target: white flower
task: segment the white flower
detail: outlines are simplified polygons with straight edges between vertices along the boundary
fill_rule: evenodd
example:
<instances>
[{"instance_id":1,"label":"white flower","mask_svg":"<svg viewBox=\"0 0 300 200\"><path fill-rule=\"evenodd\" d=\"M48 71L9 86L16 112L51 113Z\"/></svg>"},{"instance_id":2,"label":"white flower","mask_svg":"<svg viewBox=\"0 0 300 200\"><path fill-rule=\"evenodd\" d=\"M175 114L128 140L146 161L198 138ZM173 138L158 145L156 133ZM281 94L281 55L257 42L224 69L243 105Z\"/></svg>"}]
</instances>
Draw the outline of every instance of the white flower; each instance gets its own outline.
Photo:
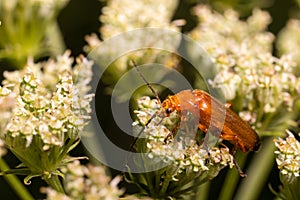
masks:
<instances>
[{"instance_id":1,"label":"white flower","mask_svg":"<svg viewBox=\"0 0 300 200\"><path fill-rule=\"evenodd\" d=\"M210 54L217 70L215 77L208 82L215 88L220 88L226 99L230 101L240 102L239 111L250 111L252 116L256 116L261 115L262 110L266 113L273 113L282 107L290 112L293 108L295 96L299 96L299 86L300 78L293 74L295 64L289 55L284 55L279 58L272 56L272 44L274 37L271 33L267 32L267 26L271 20L269 14L260 10L254 10L252 15L246 20L240 20L238 15L235 11L231 10L226 11L222 14L216 12L206 6L200 5L195 8L195 13L198 17L200 21L199 25L190 33L190 36L202 45L206 51Z\"/></svg>"},{"instance_id":2,"label":"white flower","mask_svg":"<svg viewBox=\"0 0 300 200\"><path fill-rule=\"evenodd\" d=\"M284 139L280 138L274 140L275 145L277 148L276 152L275 150L276 157L276 161L279 169L281 173L287 176L289 178L286 180L293 180L293 178L298 177L300 172L300 143L299 143L291 132L287 131L288 137Z\"/></svg>"},{"instance_id":3,"label":"white flower","mask_svg":"<svg viewBox=\"0 0 300 200\"><path fill-rule=\"evenodd\" d=\"M157 100L152 100L148 97L143 97L138 100L138 106L139 110L136 111L138 119L143 127L145 125L144 121L145 115L147 119L152 119L143 130L143 134L146 139L146 146L148 150L148 157L151 159L159 158L170 165L179 168L174 172L173 176L176 180L176 176L180 176L181 173L186 172L191 168L194 173L202 173L207 172L209 173L212 168L212 178L216 175L213 167L217 167L219 171L226 166L234 167L233 156L229 153L229 149L225 147L221 148L215 147L208 150L204 149L195 139L187 137L182 129L183 133L173 133L166 127L177 127L177 123L179 123L178 118L180 118L177 113L175 113L169 117L166 117L162 120L157 110L160 106ZM174 134L181 134L185 136L173 140ZM157 115L156 117L150 116L153 112L154 110ZM166 136L170 136L167 141L166 140ZM138 125L137 121L134 125Z\"/></svg>"},{"instance_id":4,"label":"white flower","mask_svg":"<svg viewBox=\"0 0 300 200\"><path fill-rule=\"evenodd\" d=\"M121 195L122 195L124 191L119 189L118 185L121 180L121 176L117 176L111 180L103 166L95 166L90 164L86 166L80 164L79 160L75 160L62 169L66 176L64 182L66 193L65 197L68 199L97 199L118 200ZM52 192L52 191L47 188L45 192L47 193L47 200L54 200L56 196Z\"/></svg>"},{"instance_id":5,"label":"white flower","mask_svg":"<svg viewBox=\"0 0 300 200\"><path fill-rule=\"evenodd\" d=\"M181 23L172 23L171 21L178 2L177 0L152 0L154 1L145 0L135 1L133 4L131 0L110 0L102 10L102 15L100 16L100 20L103 25L100 29L100 33L104 41L102 42L94 34L86 37L88 44L85 48L87 52L93 51L92 57L96 60L96 59L108 61L110 59L114 57L112 67L116 69L107 72L112 74L113 79L117 79L120 74L130 69L128 62L130 60L135 60L138 64L145 63L160 62L173 67L176 63L177 57L164 50L170 50L170 52L175 52L179 45L181 38L176 32L181 29L177 26ZM161 49L148 48L144 48L128 53L123 56L119 56L124 54L123 50L129 46L134 47L152 47L154 44ZM149 33L149 29L142 29L145 28L158 28ZM109 84L114 80L110 79ZM131 35L129 31L133 31ZM167 33L174 33L172 34L165 34Z\"/></svg>"},{"instance_id":6,"label":"white flower","mask_svg":"<svg viewBox=\"0 0 300 200\"><path fill-rule=\"evenodd\" d=\"M277 44L276 42L277 50L278 48L280 54L290 54L295 62L296 62L298 67L300 66L300 52L299 54L300 39L299 35L300 31L300 20L296 19L290 19L287 23L285 27L281 30L277 38Z\"/></svg>"},{"instance_id":7,"label":"white flower","mask_svg":"<svg viewBox=\"0 0 300 200\"><path fill-rule=\"evenodd\" d=\"M0 89L0 102L4 102L8 100L12 99L12 103L8 102L7 107L0 107L0 127L3 128L1 136L7 145L18 157L22 161L26 161L24 164L28 167L32 174L42 174L43 177L47 171L50 175L62 165L72 145L76 144L80 137L82 131L89 119L89 115L91 111L90 105L93 95L89 94L90 86L88 85L91 79L91 63L81 56L77 61L79 62L72 69L73 59L69 57L70 53L67 52L63 55L58 57L58 61L50 60L46 62L34 64L32 61L22 70L15 72L6 72L2 87ZM62 148L58 152L57 148ZM81 73L82 69L86 72ZM52 159L48 161L46 158ZM73 79L76 79L75 84Z\"/></svg>"},{"instance_id":8,"label":"white flower","mask_svg":"<svg viewBox=\"0 0 300 200\"><path fill-rule=\"evenodd\" d=\"M176 0L156 0L152 1L144 0L137 1L133 3L129 0L110 0L107 6L102 9L103 14L100 18L101 22L105 25L101 29L104 39L106 39L120 33L135 29L135 28L152 27L169 27L175 29L177 28L170 23L173 12L177 5L178 1ZM144 8L147 7L147 9Z\"/></svg>"}]
</instances>

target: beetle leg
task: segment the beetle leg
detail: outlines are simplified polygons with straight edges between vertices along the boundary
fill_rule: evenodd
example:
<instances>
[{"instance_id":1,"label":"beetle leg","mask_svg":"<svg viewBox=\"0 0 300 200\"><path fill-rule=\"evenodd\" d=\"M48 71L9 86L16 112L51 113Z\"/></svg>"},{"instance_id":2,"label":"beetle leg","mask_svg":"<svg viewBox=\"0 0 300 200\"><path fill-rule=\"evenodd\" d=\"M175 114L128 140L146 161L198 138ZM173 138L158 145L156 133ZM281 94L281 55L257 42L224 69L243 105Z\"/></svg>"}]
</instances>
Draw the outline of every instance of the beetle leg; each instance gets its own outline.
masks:
<instances>
[{"instance_id":1,"label":"beetle leg","mask_svg":"<svg viewBox=\"0 0 300 200\"><path fill-rule=\"evenodd\" d=\"M228 135L221 134L221 138L232 143L233 145L233 147L230 153L233 155L235 154L238 146L238 137L235 135L230 135L226 134Z\"/></svg>"},{"instance_id":2,"label":"beetle leg","mask_svg":"<svg viewBox=\"0 0 300 200\"><path fill-rule=\"evenodd\" d=\"M164 140L164 144L166 144L169 137L173 136L174 132L170 132L165 138Z\"/></svg>"},{"instance_id":3,"label":"beetle leg","mask_svg":"<svg viewBox=\"0 0 300 200\"><path fill-rule=\"evenodd\" d=\"M230 108L232 104L227 102L226 104L225 102L225 107L228 108Z\"/></svg>"},{"instance_id":4,"label":"beetle leg","mask_svg":"<svg viewBox=\"0 0 300 200\"><path fill-rule=\"evenodd\" d=\"M192 121L192 124L188 124L188 122L189 122L187 117L185 113L186 112L181 112L182 115L181 116L180 121L176 126L174 129L170 130L170 133L165 137L164 142L166 144L169 137L173 136L175 132L176 133L179 129L181 125L182 126L187 125L187 129L189 125L194 125L194 121ZM207 132L207 128L204 125L198 124L198 128L201 128L199 129L205 132ZM186 131L189 132L188 128Z\"/></svg>"},{"instance_id":5,"label":"beetle leg","mask_svg":"<svg viewBox=\"0 0 300 200\"><path fill-rule=\"evenodd\" d=\"M206 133L208 131L207 127L199 123L198 126L199 129Z\"/></svg>"},{"instance_id":6,"label":"beetle leg","mask_svg":"<svg viewBox=\"0 0 300 200\"><path fill-rule=\"evenodd\" d=\"M237 136L234 136L234 140L231 141L235 143L232 145L234 145L231 151L231 154L234 155L235 155L235 154L237 150L238 140Z\"/></svg>"},{"instance_id":7,"label":"beetle leg","mask_svg":"<svg viewBox=\"0 0 300 200\"><path fill-rule=\"evenodd\" d=\"M233 156L235 154L236 150L236 146L234 146L233 149L230 154L232 155L233 161L234 164L240 176L244 178L245 177L248 175L244 173L237 162ZM222 143L220 144L226 148L229 148L224 144Z\"/></svg>"},{"instance_id":8,"label":"beetle leg","mask_svg":"<svg viewBox=\"0 0 300 200\"><path fill-rule=\"evenodd\" d=\"M242 178L243 176L243 178L247 176L248 175L244 173L238 164L234 157L233 156L233 161L235 165L235 166L239 173Z\"/></svg>"},{"instance_id":9,"label":"beetle leg","mask_svg":"<svg viewBox=\"0 0 300 200\"><path fill-rule=\"evenodd\" d=\"M164 144L166 144L168 139L169 138L174 135L175 132L179 129L180 125L180 123L178 123L174 129L168 133L169 134L165 137L164 142Z\"/></svg>"}]
</instances>

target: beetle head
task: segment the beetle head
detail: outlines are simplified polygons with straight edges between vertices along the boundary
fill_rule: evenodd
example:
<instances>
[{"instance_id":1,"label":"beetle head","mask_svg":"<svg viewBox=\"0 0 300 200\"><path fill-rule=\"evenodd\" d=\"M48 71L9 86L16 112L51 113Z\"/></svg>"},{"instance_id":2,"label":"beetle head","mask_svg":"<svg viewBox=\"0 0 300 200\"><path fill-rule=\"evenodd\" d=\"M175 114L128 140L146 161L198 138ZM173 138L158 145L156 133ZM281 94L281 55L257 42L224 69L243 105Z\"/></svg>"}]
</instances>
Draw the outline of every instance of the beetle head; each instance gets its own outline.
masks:
<instances>
[{"instance_id":1,"label":"beetle head","mask_svg":"<svg viewBox=\"0 0 300 200\"><path fill-rule=\"evenodd\" d=\"M162 106L161 106L163 110L165 115L168 116L173 112L176 110L176 105L174 101L174 96L170 96L162 102Z\"/></svg>"}]
</instances>

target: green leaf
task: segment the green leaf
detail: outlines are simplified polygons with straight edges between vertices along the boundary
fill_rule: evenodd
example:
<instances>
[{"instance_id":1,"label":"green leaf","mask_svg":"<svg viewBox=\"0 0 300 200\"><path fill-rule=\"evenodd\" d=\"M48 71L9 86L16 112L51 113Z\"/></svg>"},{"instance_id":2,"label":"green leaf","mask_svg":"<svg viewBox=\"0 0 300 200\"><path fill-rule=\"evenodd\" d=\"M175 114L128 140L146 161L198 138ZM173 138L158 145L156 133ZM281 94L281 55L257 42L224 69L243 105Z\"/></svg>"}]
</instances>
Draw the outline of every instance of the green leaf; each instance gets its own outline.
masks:
<instances>
[{"instance_id":1,"label":"green leaf","mask_svg":"<svg viewBox=\"0 0 300 200\"><path fill-rule=\"evenodd\" d=\"M20 175L29 175L31 172L32 171L27 168L19 168L17 169L11 169L1 172L0 171L0 176L11 174Z\"/></svg>"}]
</instances>

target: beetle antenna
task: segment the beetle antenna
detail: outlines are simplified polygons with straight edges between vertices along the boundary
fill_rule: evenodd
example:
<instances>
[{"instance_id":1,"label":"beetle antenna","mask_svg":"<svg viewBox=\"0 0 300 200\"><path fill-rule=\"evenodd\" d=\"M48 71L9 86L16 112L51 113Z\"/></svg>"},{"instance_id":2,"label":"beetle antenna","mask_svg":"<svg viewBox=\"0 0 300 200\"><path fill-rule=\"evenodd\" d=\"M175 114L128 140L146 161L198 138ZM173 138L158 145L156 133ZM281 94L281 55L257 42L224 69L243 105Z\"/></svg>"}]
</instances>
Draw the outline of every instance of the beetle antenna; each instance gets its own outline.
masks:
<instances>
[{"instance_id":1,"label":"beetle antenna","mask_svg":"<svg viewBox=\"0 0 300 200\"><path fill-rule=\"evenodd\" d=\"M152 92L157 100L160 105L161 103L161 102L158 94L151 85L146 79L145 77L140 70L136 64L134 60L131 60L132 64L136 70L139 75L146 84L148 87Z\"/></svg>"},{"instance_id":2,"label":"beetle antenna","mask_svg":"<svg viewBox=\"0 0 300 200\"><path fill-rule=\"evenodd\" d=\"M151 85L146 79L138 67L134 60L129 60L131 61L133 66L136 70L139 75L146 84L148 87L152 92L160 105L161 105L161 102L157 92L154 89ZM134 147L134 146L137 142L137 141L140 137L144 131L145 127L157 116L157 113L153 114L146 124L142 128L138 134L134 139L134 140L131 144L129 148L129 151L132 151ZM126 158L124 168L128 167L128 162L130 154L128 154ZM162 119L161 121L158 123L161 123ZM124 174L125 176L125 173Z\"/></svg>"}]
</instances>

